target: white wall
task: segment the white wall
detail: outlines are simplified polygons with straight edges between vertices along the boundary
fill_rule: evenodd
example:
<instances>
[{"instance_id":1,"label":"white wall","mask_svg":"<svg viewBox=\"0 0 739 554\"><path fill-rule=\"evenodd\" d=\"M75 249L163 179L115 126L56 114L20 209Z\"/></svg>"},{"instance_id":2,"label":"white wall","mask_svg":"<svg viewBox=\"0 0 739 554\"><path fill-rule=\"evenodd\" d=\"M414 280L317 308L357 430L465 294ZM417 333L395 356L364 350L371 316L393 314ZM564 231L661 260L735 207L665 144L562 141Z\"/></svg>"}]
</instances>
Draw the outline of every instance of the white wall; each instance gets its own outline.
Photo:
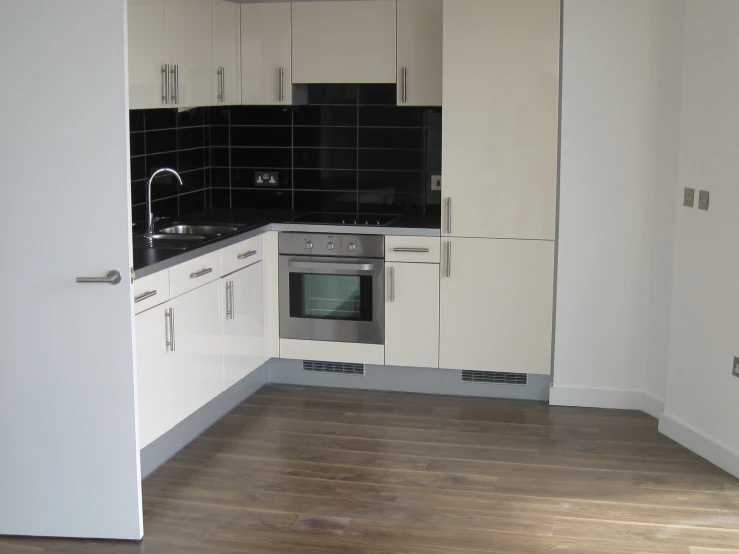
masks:
<instances>
[{"instance_id":1,"label":"white wall","mask_svg":"<svg viewBox=\"0 0 739 554\"><path fill-rule=\"evenodd\" d=\"M687 0L685 24L683 102L679 167L679 186L711 190L711 206L708 212L680 208L677 212L666 414L661 426L663 431L739 475L739 379L731 376L732 357L739 354L739 165L739 36L737 32L739 4L736 0Z\"/></svg>"},{"instance_id":2,"label":"white wall","mask_svg":"<svg viewBox=\"0 0 739 554\"><path fill-rule=\"evenodd\" d=\"M552 403L642 408L642 390L660 398L664 393L664 372L666 367L675 190L675 176L680 89L682 2L674 0L564 0L562 118L559 241L556 330Z\"/></svg>"}]
</instances>

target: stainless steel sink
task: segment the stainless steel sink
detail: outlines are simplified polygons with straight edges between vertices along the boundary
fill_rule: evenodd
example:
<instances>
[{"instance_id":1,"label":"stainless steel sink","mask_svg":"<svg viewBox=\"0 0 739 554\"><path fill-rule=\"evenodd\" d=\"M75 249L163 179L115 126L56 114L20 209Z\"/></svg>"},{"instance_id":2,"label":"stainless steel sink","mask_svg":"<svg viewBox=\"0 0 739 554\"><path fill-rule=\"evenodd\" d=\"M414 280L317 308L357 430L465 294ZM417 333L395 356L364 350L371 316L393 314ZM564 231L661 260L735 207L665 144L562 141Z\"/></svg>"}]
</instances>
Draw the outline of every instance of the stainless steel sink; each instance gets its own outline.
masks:
<instances>
[{"instance_id":1,"label":"stainless steel sink","mask_svg":"<svg viewBox=\"0 0 739 554\"><path fill-rule=\"evenodd\" d=\"M204 235L194 235L154 234L149 237L141 236L134 237L133 246L139 248L150 248L167 249L184 250L193 246L206 239Z\"/></svg>"},{"instance_id":2,"label":"stainless steel sink","mask_svg":"<svg viewBox=\"0 0 739 554\"><path fill-rule=\"evenodd\" d=\"M171 237L180 236L185 236L189 237L201 235L203 239L206 236L218 236L236 231L240 228L236 226L216 225L188 225L181 224L171 226L166 228L160 229L158 233L162 235Z\"/></svg>"}]
</instances>

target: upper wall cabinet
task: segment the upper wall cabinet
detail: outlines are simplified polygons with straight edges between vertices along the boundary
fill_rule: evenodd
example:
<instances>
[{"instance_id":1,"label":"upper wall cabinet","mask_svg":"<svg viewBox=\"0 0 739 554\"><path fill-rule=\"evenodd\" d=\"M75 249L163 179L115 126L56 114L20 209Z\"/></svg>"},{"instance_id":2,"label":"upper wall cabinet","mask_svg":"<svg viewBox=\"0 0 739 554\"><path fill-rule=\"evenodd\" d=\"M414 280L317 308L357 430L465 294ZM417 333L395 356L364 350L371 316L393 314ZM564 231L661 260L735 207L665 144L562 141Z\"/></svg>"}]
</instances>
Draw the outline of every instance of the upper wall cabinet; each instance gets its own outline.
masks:
<instances>
[{"instance_id":1,"label":"upper wall cabinet","mask_svg":"<svg viewBox=\"0 0 739 554\"><path fill-rule=\"evenodd\" d=\"M241 51L242 73L242 103L250 105L288 105L292 103L291 50L291 5L287 2L281 3L259 3L241 4Z\"/></svg>"},{"instance_id":2,"label":"upper wall cabinet","mask_svg":"<svg viewBox=\"0 0 739 554\"><path fill-rule=\"evenodd\" d=\"M397 0L397 68L398 96L397 101L399 106L442 106L443 8L443 0Z\"/></svg>"},{"instance_id":3,"label":"upper wall cabinet","mask_svg":"<svg viewBox=\"0 0 739 554\"><path fill-rule=\"evenodd\" d=\"M443 182L442 233L447 236L554 240L557 170L560 21L560 0L455 0L444 2L443 83Z\"/></svg>"},{"instance_id":4,"label":"upper wall cabinet","mask_svg":"<svg viewBox=\"0 0 739 554\"><path fill-rule=\"evenodd\" d=\"M294 2L292 7L293 21L293 83L396 83L396 0L366 0L353 1Z\"/></svg>"},{"instance_id":5,"label":"upper wall cabinet","mask_svg":"<svg viewBox=\"0 0 739 554\"><path fill-rule=\"evenodd\" d=\"M222 0L213 0L213 95L212 104L217 105L221 104L228 105L241 104L241 30L240 5Z\"/></svg>"},{"instance_id":6,"label":"upper wall cabinet","mask_svg":"<svg viewBox=\"0 0 739 554\"><path fill-rule=\"evenodd\" d=\"M213 101L213 0L129 0L128 6L129 60L129 103L131 109L155 108L165 106L177 106L181 107L210 105Z\"/></svg>"}]
</instances>

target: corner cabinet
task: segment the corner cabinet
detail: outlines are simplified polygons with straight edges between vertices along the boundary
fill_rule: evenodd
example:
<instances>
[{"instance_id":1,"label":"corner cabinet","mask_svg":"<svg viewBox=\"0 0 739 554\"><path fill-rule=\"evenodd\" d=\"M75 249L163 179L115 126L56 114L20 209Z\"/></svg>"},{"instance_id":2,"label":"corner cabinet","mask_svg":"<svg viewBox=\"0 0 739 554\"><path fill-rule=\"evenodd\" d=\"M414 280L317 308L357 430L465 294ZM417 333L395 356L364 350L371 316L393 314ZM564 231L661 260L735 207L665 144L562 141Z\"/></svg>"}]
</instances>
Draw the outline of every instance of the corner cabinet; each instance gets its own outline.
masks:
<instances>
[{"instance_id":1,"label":"corner cabinet","mask_svg":"<svg viewBox=\"0 0 739 554\"><path fill-rule=\"evenodd\" d=\"M129 104L131 109L158 108L165 104L165 83L170 76L163 74L164 66L167 62L165 30L165 0L128 0L128 60Z\"/></svg>"},{"instance_id":2,"label":"corner cabinet","mask_svg":"<svg viewBox=\"0 0 739 554\"><path fill-rule=\"evenodd\" d=\"M454 0L443 3L444 34L443 51L443 181L442 232L444 236L465 237L512 238L553 240L555 231L559 95L560 0Z\"/></svg>"},{"instance_id":3,"label":"corner cabinet","mask_svg":"<svg viewBox=\"0 0 739 554\"><path fill-rule=\"evenodd\" d=\"M443 11L443 0L397 0L397 102L399 106L442 106Z\"/></svg>"},{"instance_id":4,"label":"corner cabinet","mask_svg":"<svg viewBox=\"0 0 739 554\"><path fill-rule=\"evenodd\" d=\"M241 61L242 103L250 105L290 105L292 100L291 5L288 1L276 3L250 3L241 5Z\"/></svg>"},{"instance_id":5,"label":"corner cabinet","mask_svg":"<svg viewBox=\"0 0 739 554\"><path fill-rule=\"evenodd\" d=\"M549 241L449 238L442 240L442 255L440 289L440 367L449 369L539 374L549 374L551 363L554 255L554 243Z\"/></svg>"},{"instance_id":6,"label":"corner cabinet","mask_svg":"<svg viewBox=\"0 0 739 554\"><path fill-rule=\"evenodd\" d=\"M212 105L236 105L241 104L241 32L240 5L223 0L213 0L213 69L212 73L213 81L212 88L213 92Z\"/></svg>"}]
</instances>

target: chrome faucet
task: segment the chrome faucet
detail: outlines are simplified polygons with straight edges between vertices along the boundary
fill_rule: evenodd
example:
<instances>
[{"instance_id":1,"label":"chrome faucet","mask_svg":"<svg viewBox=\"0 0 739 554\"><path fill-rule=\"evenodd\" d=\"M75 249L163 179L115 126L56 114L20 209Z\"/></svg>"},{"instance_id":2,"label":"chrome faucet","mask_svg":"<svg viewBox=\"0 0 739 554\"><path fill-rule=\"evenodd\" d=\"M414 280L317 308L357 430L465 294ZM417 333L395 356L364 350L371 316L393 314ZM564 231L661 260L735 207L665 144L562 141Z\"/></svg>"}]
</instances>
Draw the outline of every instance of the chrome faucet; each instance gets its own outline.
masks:
<instances>
[{"instance_id":1,"label":"chrome faucet","mask_svg":"<svg viewBox=\"0 0 739 554\"><path fill-rule=\"evenodd\" d=\"M177 178L181 187L183 184L181 177L175 170L168 168L162 168L154 172L148 181L146 187L146 197L147 205L146 203L147 215L147 225L145 235L148 237L152 235L154 231L154 214L152 213L151 202L151 185L155 177L162 173L171 173Z\"/></svg>"}]
</instances>

